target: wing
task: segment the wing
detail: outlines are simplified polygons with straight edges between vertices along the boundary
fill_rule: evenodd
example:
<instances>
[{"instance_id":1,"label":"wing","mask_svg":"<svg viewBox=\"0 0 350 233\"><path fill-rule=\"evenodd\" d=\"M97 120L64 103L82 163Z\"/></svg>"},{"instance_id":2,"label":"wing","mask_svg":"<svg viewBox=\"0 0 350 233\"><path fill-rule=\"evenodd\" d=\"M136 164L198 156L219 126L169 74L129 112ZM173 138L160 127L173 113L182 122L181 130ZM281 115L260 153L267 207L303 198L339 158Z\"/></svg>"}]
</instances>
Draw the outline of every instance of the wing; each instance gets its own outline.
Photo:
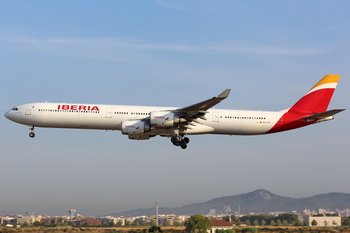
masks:
<instances>
[{"instance_id":1,"label":"wing","mask_svg":"<svg viewBox=\"0 0 350 233\"><path fill-rule=\"evenodd\" d=\"M196 104L174 110L175 113L181 118L180 125L185 127L189 125L192 121L196 121L197 118L202 118L200 119L206 120L205 116L204 116L207 112L208 109L214 106L219 103L226 98L227 98L231 90L232 89L227 89L217 96L207 100L200 102Z\"/></svg>"}]
</instances>

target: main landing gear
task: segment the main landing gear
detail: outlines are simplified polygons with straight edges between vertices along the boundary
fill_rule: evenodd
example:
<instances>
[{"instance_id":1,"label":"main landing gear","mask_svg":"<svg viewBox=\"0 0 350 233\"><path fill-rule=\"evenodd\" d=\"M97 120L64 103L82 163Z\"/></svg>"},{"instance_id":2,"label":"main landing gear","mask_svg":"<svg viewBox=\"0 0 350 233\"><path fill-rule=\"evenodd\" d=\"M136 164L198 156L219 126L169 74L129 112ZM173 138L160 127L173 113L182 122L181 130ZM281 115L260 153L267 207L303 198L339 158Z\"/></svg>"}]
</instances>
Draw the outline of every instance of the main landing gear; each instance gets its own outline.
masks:
<instances>
[{"instance_id":1,"label":"main landing gear","mask_svg":"<svg viewBox=\"0 0 350 233\"><path fill-rule=\"evenodd\" d=\"M29 130L31 130L30 134L29 132L29 137L32 138L36 137L35 136L34 130L34 126L29 126Z\"/></svg>"},{"instance_id":2,"label":"main landing gear","mask_svg":"<svg viewBox=\"0 0 350 233\"><path fill-rule=\"evenodd\" d=\"M186 149L189 142L190 141L188 137L184 137L184 135L177 135L173 137L171 137L171 141L175 146L179 146L183 149Z\"/></svg>"}]
</instances>

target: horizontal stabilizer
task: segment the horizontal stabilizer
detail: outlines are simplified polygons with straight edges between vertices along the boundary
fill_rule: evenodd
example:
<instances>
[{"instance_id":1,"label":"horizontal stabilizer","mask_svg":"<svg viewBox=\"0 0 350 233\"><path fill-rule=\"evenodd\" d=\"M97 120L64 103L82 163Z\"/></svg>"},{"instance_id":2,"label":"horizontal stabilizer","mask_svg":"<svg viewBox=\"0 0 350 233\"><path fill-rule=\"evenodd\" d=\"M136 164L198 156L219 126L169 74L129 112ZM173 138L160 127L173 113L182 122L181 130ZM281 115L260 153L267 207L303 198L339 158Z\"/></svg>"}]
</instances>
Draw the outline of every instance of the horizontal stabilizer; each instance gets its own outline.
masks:
<instances>
[{"instance_id":1,"label":"horizontal stabilizer","mask_svg":"<svg viewBox=\"0 0 350 233\"><path fill-rule=\"evenodd\" d=\"M347 109L333 109L335 110L331 110L320 113L313 115L305 117L302 119L309 120L321 120L332 116L336 114L345 110Z\"/></svg>"}]
</instances>

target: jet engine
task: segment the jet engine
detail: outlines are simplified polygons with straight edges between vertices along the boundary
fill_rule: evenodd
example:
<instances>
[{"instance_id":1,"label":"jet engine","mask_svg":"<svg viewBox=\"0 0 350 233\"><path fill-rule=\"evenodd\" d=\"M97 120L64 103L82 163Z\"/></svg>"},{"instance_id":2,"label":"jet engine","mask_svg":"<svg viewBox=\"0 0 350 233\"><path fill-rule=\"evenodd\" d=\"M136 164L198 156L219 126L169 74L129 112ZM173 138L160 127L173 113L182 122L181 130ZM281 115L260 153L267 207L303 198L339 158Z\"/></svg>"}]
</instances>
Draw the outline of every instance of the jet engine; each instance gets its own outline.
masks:
<instances>
[{"instance_id":1,"label":"jet engine","mask_svg":"<svg viewBox=\"0 0 350 233\"><path fill-rule=\"evenodd\" d=\"M150 131L150 126L147 122L141 121L136 121L129 120L131 121L122 121L122 126L121 128L122 134L130 135L137 134L143 134Z\"/></svg>"},{"instance_id":2,"label":"jet engine","mask_svg":"<svg viewBox=\"0 0 350 233\"><path fill-rule=\"evenodd\" d=\"M150 139L151 135L145 134L135 134L131 135L128 135L129 139L134 140L146 140Z\"/></svg>"},{"instance_id":3,"label":"jet engine","mask_svg":"<svg viewBox=\"0 0 350 233\"><path fill-rule=\"evenodd\" d=\"M171 112L151 112L150 115L150 122L151 126L158 127L170 127L174 125L175 124L179 123L179 116Z\"/></svg>"}]
</instances>

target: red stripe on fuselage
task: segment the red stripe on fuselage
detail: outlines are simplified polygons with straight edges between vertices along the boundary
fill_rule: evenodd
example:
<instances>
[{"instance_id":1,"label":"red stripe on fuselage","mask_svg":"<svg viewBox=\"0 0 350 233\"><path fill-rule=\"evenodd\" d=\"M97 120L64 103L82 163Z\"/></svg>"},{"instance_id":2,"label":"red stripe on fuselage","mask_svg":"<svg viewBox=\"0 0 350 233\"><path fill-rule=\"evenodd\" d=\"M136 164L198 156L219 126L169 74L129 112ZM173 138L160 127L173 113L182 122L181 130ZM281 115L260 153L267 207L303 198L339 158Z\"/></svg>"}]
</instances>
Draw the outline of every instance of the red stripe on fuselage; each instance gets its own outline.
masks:
<instances>
[{"instance_id":1,"label":"red stripe on fuselage","mask_svg":"<svg viewBox=\"0 0 350 233\"><path fill-rule=\"evenodd\" d=\"M291 107L278 121L266 134L279 132L283 131L290 130L306 126L312 124L316 122L316 120L312 121L307 121L302 118L319 113L326 111L328 107L330 101L334 92L334 88L324 88L326 89L321 89L310 93L301 98L298 102Z\"/></svg>"},{"instance_id":2,"label":"red stripe on fuselage","mask_svg":"<svg viewBox=\"0 0 350 233\"><path fill-rule=\"evenodd\" d=\"M302 127L315 123L315 121L308 122L302 118L313 114L303 114L291 113L287 112L279 119L278 123L273 126L266 134L274 133L283 131L290 130Z\"/></svg>"}]
</instances>

